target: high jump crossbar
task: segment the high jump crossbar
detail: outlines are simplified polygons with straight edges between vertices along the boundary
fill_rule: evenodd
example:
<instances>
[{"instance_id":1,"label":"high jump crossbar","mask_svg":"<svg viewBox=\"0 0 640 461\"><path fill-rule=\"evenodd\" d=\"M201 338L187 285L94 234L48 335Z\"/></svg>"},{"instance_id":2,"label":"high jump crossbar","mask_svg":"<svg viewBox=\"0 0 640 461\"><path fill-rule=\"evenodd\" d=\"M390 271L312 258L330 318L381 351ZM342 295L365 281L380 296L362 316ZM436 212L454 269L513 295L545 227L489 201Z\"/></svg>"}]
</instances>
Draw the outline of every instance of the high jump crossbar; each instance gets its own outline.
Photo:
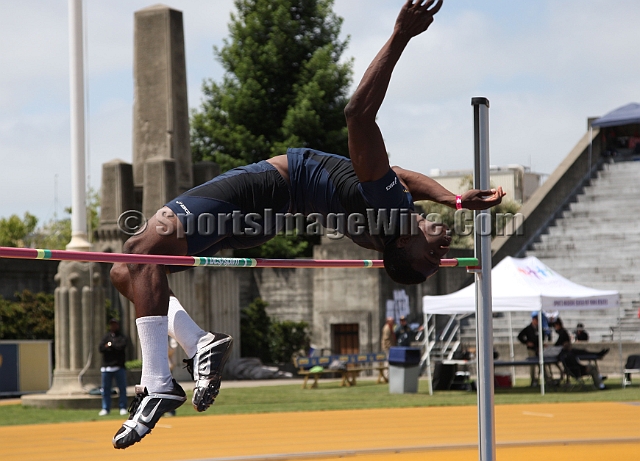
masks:
<instances>
[{"instance_id":1,"label":"high jump crossbar","mask_svg":"<svg viewBox=\"0 0 640 461\"><path fill-rule=\"evenodd\" d=\"M128 254L100 252L92 252L4 247L0 247L0 258L47 260L112 263L141 264L156 264L201 267L205 266L216 267L251 267L274 268L383 268L383 260L324 260L302 259L275 259L208 257ZM453 258L441 260L440 267L473 267L478 266L478 258Z\"/></svg>"}]
</instances>

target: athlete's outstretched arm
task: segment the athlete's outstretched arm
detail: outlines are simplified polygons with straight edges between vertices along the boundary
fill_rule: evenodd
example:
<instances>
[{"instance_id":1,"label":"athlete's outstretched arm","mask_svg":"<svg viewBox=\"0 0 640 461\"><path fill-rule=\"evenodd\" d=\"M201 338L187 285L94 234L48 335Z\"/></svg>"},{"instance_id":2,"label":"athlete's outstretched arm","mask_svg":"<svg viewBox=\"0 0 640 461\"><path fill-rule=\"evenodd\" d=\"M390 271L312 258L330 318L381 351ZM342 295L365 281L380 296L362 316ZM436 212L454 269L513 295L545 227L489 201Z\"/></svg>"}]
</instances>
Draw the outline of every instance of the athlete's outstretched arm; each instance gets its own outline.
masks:
<instances>
[{"instance_id":1,"label":"athlete's outstretched arm","mask_svg":"<svg viewBox=\"0 0 640 461\"><path fill-rule=\"evenodd\" d=\"M433 21L434 16L442 6L442 0L411 0L407 0L398 16L391 36L370 64L359 85L345 109L348 131L349 152L356 174L361 182L374 181L383 177L389 171L389 163L385 146L380 130L376 122L376 115L384 99L394 67L411 38L425 31Z\"/></svg>"},{"instance_id":2,"label":"athlete's outstretched arm","mask_svg":"<svg viewBox=\"0 0 640 461\"><path fill-rule=\"evenodd\" d=\"M392 168L401 181L407 188L411 194L414 201L424 200L428 200L448 206L452 208L456 208L456 195L451 192L434 180L423 174L395 166ZM482 210L492 207L501 203L502 197L506 194L500 186L496 189L486 190L480 190L474 189L467 191L461 195L462 207L467 209L476 210Z\"/></svg>"}]
</instances>

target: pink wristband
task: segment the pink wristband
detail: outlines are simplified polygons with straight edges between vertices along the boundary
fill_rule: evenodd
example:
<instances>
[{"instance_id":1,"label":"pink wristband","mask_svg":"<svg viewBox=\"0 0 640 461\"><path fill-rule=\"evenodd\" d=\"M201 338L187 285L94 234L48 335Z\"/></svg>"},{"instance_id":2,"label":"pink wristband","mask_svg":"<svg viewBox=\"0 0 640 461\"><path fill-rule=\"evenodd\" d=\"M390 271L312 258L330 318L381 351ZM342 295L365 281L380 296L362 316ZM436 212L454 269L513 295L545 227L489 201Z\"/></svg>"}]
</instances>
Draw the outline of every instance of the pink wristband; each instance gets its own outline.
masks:
<instances>
[{"instance_id":1,"label":"pink wristband","mask_svg":"<svg viewBox=\"0 0 640 461\"><path fill-rule=\"evenodd\" d=\"M456 209L458 210L462 209L462 204L461 195L457 195L456 198Z\"/></svg>"}]
</instances>

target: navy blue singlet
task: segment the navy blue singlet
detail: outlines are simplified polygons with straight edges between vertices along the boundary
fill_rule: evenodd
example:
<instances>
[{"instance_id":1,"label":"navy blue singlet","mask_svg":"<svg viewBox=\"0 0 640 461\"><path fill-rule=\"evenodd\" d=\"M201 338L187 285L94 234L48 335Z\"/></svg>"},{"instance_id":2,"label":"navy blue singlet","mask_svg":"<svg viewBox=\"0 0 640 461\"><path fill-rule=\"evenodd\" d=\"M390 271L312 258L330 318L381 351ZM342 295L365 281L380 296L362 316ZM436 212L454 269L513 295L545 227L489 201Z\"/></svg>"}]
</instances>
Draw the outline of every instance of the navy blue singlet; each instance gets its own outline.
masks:
<instances>
[{"instance_id":1,"label":"navy blue singlet","mask_svg":"<svg viewBox=\"0 0 640 461\"><path fill-rule=\"evenodd\" d=\"M238 249L255 247L271 239L280 231L285 221L275 219L277 214L299 213L309 218L309 223L319 221L328 227L336 228L360 246L380 251L400 233L400 221L414 209L411 195L400 183L396 174L390 169L384 177L376 181L360 183L348 158L309 149L299 148L287 150L290 186L272 165L265 161L230 170L190 190L166 204L180 219L186 234L189 255L210 256L225 248Z\"/></svg>"}]
</instances>

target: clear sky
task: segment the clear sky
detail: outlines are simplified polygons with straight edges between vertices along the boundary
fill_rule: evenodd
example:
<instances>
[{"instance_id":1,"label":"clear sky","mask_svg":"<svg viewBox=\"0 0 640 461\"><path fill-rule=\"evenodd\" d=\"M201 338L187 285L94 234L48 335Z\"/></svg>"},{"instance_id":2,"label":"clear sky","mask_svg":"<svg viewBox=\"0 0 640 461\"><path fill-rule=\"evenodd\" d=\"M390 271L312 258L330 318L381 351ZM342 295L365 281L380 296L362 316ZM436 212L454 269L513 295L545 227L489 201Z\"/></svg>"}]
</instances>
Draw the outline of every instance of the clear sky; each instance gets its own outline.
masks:
<instances>
[{"instance_id":1,"label":"clear sky","mask_svg":"<svg viewBox=\"0 0 640 461\"><path fill-rule=\"evenodd\" d=\"M412 40L396 69L378 119L393 163L428 174L433 169L447 170L473 168L471 97L482 96L490 99L491 163L495 165L521 164L541 173L551 173L586 131L586 117L602 115L629 102L640 102L640 2L636 0L447 0L428 32ZM0 217L31 212L44 222L71 204L70 165L68 9L66 0L24 0L4 3L0 25ZM101 164L115 158L131 161L133 90L133 12L155 3L141 0L85 0L88 169L88 183L99 190ZM213 58L212 48L228 35L227 23L234 6L232 0L169 0L166 4L183 12L189 99L190 108L199 107L203 79L221 80L223 70ZM335 0L334 11L344 19L342 37L351 36L344 58L354 57L354 86L389 35L403 0Z\"/></svg>"}]
</instances>

